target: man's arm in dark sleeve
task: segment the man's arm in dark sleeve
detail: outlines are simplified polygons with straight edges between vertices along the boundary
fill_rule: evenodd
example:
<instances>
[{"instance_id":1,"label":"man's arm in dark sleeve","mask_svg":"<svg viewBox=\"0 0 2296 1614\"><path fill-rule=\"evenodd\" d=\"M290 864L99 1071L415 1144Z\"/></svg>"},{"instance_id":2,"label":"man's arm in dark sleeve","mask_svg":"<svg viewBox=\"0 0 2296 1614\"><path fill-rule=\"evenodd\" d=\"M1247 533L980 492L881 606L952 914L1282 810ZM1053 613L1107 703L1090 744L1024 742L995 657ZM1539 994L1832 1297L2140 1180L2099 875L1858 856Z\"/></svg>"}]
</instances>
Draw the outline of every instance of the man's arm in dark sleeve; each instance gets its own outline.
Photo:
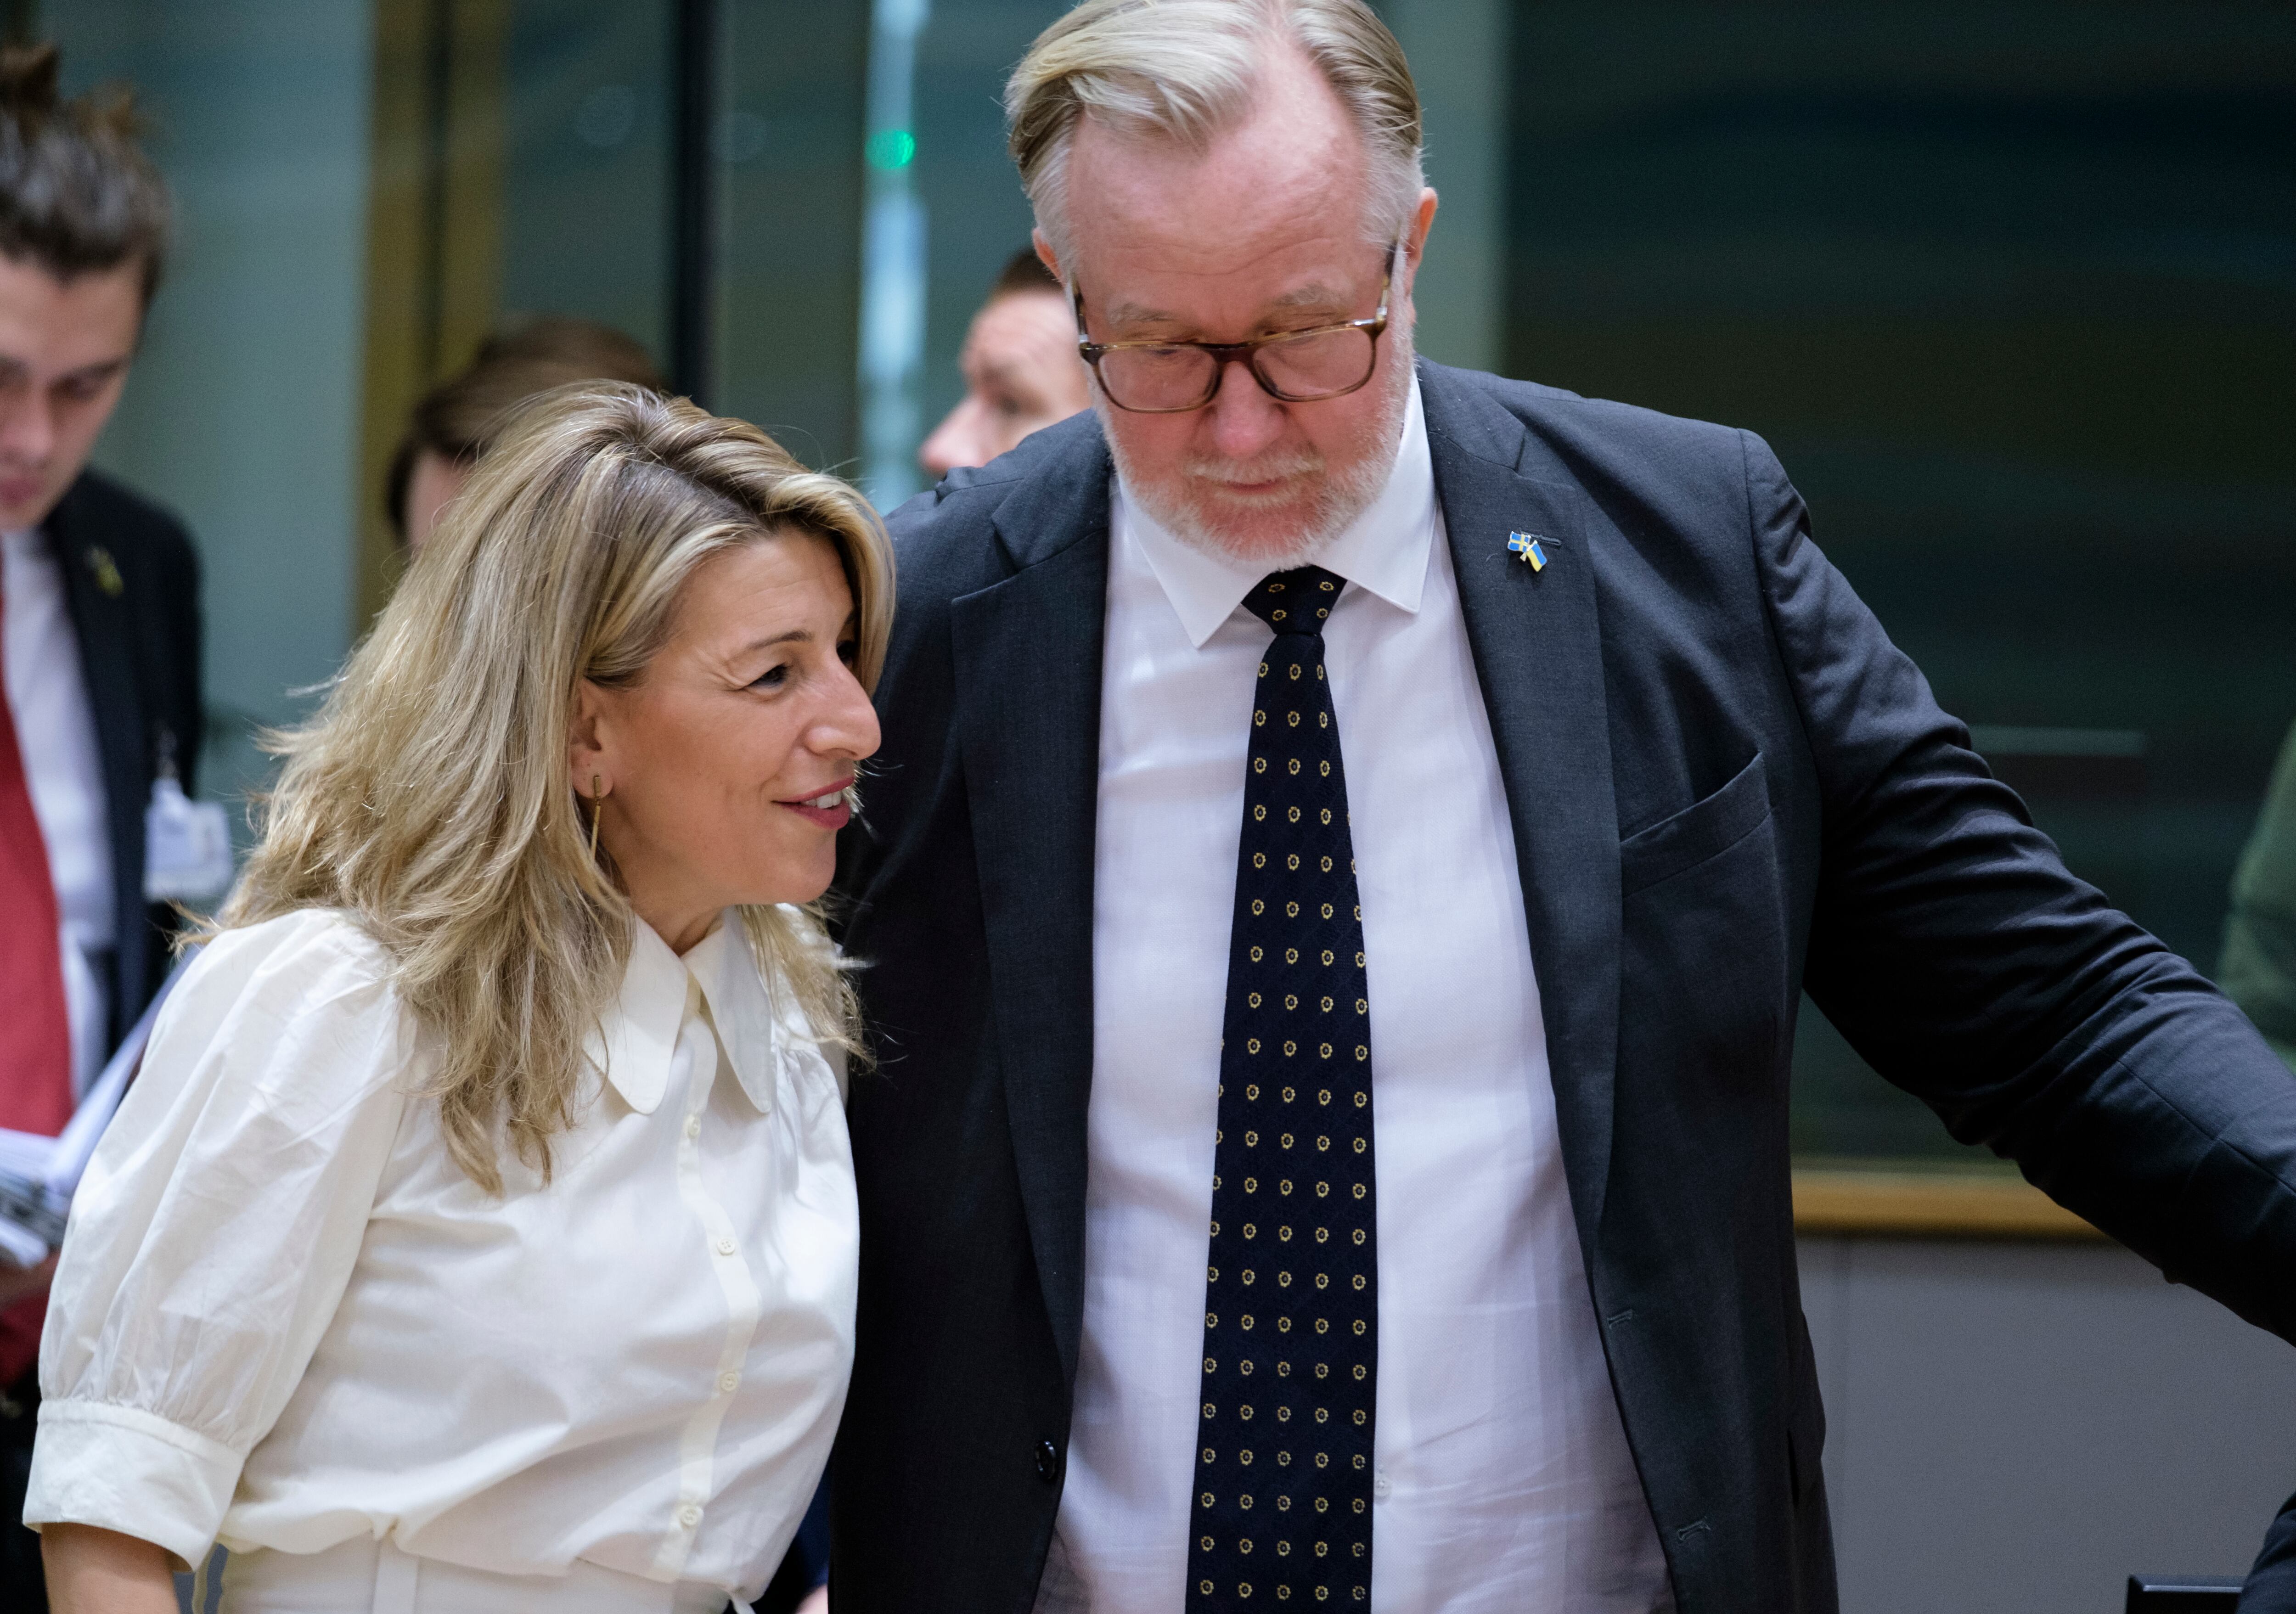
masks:
<instances>
[{"instance_id":1,"label":"man's arm in dark sleeve","mask_svg":"<svg viewBox=\"0 0 2296 1614\"><path fill-rule=\"evenodd\" d=\"M2292 1496L2282 1508L2246 1580L2237 1607L2238 1614L2296 1614L2296 1496Z\"/></svg>"},{"instance_id":2,"label":"man's arm in dark sleeve","mask_svg":"<svg viewBox=\"0 0 2296 1614\"><path fill-rule=\"evenodd\" d=\"M1743 437L1753 536L1775 635L1817 770L1824 830L1805 982L1811 997L1874 1069L1934 1107L1954 1136L2016 1160L2030 1181L2165 1271L2286 1339L2296 1331L2296 1082L2238 1011L2189 966L2068 871L2015 797L1969 748L1967 730L1939 709L1925 681L1809 539L1804 507L1766 445Z\"/></svg>"}]
</instances>

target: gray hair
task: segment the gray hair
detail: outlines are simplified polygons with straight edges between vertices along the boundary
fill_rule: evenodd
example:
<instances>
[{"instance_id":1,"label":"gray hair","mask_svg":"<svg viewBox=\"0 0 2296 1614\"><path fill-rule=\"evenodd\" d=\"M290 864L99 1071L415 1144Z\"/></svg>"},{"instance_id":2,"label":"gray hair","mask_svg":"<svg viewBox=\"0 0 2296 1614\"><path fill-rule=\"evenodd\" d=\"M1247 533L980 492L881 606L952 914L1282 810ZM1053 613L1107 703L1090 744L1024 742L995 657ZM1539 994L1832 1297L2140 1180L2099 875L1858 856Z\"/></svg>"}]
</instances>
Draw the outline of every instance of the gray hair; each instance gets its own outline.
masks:
<instances>
[{"instance_id":1,"label":"gray hair","mask_svg":"<svg viewBox=\"0 0 2296 1614\"><path fill-rule=\"evenodd\" d=\"M1269 45L1288 43L1311 61L1344 107L1365 144L1369 182L1364 225L1368 241L1384 247L1404 231L1423 188L1421 107L1404 53L1390 32L1361 0L1085 0L1041 33L1009 79L1004 95L1010 148L1038 223L1066 271L1071 260L1065 204L1065 170L1077 125L1087 113L1122 135L1159 137L1200 150L1246 114Z\"/></svg>"}]
</instances>

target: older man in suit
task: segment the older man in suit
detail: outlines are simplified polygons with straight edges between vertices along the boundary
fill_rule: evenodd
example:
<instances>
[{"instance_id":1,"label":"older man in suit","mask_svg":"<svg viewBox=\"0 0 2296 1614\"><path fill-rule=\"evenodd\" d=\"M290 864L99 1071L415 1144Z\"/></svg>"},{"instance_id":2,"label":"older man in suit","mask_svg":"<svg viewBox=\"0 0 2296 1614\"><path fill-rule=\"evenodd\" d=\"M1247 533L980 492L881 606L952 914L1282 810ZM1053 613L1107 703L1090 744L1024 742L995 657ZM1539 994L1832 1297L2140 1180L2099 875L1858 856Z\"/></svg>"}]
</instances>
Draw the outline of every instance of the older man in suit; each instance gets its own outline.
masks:
<instances>
[{"instance_id":1,"label":"older man in suit","mask_svg":"<svg viewBox=\"0 0 2296 1614\"><path fill-rule=\"evenodd\" d=\"M47 48L0 52L0 1127L53 1135L70 1115L77 1094L144 1009L166 973L174 918L147 897L146 812L163 772L188 790L201 739L197 561L179 523L86 463L123 389L162 259L168 209L160 182L135 147L133 111L120 100L59 102L56 53ZM36 1364L48 1269L0 1274L0 1603L13 1610L45 1606L36 1536L12 1527L20 1511L37 1402Z\"/></svg>"},{"instance_id":2,"label":"older man in suit","mask_svg":"<svg viewBox=\"0 0 2296 1614\"><path fill-rule=\"evenodd\" d=\"M1162 1613L1288 1605L1403 1610L1821 1611L1834 1607L1817 1384L1795 1279L1785 1116L1794 1017L1804 987L1868 1060L2063 1202L2263 1326L2296 1335L2296 1085L2233 1007L2062 864L1810 538L1801 501L1759 438L1412 358L1411 291L1436 206L1420 178L1418 108L1400 50L1359 0L1089 0L1038 39L1009 90L1014 152L1095 373L1095 409L898 512L901 607L879 697L886 736L842 873L882 1074L856 1085L852 1121L865 1228L858 1356L836 1471L835 1588L840 1610Z\"/></svg>"}]
</instances>

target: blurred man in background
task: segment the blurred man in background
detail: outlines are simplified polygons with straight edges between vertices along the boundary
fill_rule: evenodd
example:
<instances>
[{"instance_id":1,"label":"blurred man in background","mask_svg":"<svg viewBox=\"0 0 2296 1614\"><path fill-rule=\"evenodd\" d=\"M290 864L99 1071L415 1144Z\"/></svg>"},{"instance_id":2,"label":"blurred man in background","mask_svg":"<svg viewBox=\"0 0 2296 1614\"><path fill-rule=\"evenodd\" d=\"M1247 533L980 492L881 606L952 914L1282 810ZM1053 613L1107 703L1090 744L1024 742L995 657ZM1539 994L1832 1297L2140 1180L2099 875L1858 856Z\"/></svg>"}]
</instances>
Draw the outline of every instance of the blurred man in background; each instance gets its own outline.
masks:
<instances>
[{"instance_id":1,"label":"blurred man in background","mask_svg":"<svg viewBox=\"0 0 2296 1614\"><path fill-rule=\"evenodd\" d=\"M546 315L489 338L465 368L435 386L416 404L387 477L385 511L409 552L418 551L438 522L445 505L460 492L472 464L495 439L510 411L529 397L580 380L620 381L660 392L668 388L642 344L619 331L593 321Z\"/></svg>"},{"instance_id":2,"label":"blurred man in background","mask_svg":"<svg viewBox=\"0 0 2296 1614\"><path fill-rule=\"evenodd\" d=\"M2292 729L2276 767L2259 819L2237 870L2218 979L2224 990L2247 1012L2282 1058L2296 1069L2296 729Z\"/></svg>"},{"instance_id":3,"label":"blurred man in background","mask_svg":"<svg viewBox=\"0 0 2296 1614\"><path fill-rule=\"evenodd\" d=\"M163 776L189 788L202 735L197 559L176 520L86 464L121 394L163 261L169 209L162 183L137 146L137 121L126 94L58 101L56 51L45 47L0 51L0 644L6 697L0 704L0 1127L51 1135L61 1130L86 1084L164 979L174 924L169 909L147 900L146 811ZM45 1301L45 1267L0 1276L0 1608L45 1609L37 1536L12 1526L20 1514L37 1404L36 1359Z\"/></svg>"},{"instance_id":4,"label":"blurred man in background","mask_svg":"<svg viewBox=\"0 0 2296 1614\"><path fill-rule=\"evenodd\" d=\"M1023 249L1008 262L972 324L961 359L966 394L920 447L922 466L937 479L955 468L982 466L1032 433L1088 407L1086 372L1078 353L1074 317L1064 292L1031 249Z\"/></svg>"}]
</instances>

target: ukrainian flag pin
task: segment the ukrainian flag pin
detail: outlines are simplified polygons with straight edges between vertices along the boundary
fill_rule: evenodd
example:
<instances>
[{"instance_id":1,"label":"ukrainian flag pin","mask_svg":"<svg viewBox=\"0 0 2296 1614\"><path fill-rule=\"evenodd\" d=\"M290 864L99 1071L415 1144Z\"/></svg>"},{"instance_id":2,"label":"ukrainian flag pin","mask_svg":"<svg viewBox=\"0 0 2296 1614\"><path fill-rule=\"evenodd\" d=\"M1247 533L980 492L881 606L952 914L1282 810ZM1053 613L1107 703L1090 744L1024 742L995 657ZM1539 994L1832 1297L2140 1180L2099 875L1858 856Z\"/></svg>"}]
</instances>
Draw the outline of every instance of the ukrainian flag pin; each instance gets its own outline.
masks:
<instances>
[{"instance_id":1,"label":"ukrainian flag pin","mask_svg":"<svg viewBox=\"0 0 2296 1614\"><path fill-rule=\"evenodd\" d=\"M1507 548L1531 567L1534 572L1542 571L1549 560L1543 548L1541 536L1517 531L1511 534L1507 541Z\"/></svg>"}]
</instances>

